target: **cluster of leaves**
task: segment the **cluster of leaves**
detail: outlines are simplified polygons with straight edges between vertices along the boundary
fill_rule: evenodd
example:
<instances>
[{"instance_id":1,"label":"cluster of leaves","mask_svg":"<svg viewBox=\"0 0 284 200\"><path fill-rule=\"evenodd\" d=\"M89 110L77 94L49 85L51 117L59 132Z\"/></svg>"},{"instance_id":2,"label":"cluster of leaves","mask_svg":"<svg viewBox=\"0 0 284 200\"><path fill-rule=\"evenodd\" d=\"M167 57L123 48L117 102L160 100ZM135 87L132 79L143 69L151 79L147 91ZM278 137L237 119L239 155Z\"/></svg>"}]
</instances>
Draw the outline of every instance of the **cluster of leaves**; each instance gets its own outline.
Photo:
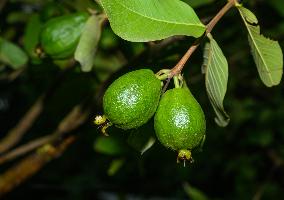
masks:
<instances>
[{"instance_id":1,"label":"cluster of leaves","mask_svg":"<svg viewBox=\"0 0 284 200\"><path fill-rule=\"evenodd\" d=\"M149 1L138 0L132 1L123 1L101 0L102 4L109 18L111 26L115 33L124 39L134 42L141 42L163 39L170 36L177 35L184 35L196 37L201 37L205 32L205 26L201 23L193 9L187 4L181 1L172 1L170 0L161 2L157 0ZM278 42L270 40L261 35L257 19L252 12L240 4L235 3L243 19L248 30L249 42L256 65L261 79L266 86L270 87L279 84L281 80L283 71L283 54ZM228 64L224 55L217 43L213 38L211 34L208 34L209 44L205 46L203 70L205 74L205 80L207 92L211 103L217 116L216 123L220 126L226 126L229 121L229 115L224 111L223 102L227 88L228 76ZM175 10L170 8L177 8L179 12Z\"/></svg>"}]
</instances>

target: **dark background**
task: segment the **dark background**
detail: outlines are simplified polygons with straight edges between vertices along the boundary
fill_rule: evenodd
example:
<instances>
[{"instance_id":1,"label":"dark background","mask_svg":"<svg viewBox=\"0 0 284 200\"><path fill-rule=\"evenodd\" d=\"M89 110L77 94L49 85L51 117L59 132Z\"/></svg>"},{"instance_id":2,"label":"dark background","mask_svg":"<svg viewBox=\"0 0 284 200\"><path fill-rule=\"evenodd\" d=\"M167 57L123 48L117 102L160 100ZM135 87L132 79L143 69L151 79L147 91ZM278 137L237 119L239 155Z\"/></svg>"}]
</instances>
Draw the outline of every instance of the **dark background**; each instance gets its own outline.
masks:
<instances>
[{"instance_id":1,"label":"dark background","mask_svg":"<svg viewBox=\"0 0 284 200\"><path fill-rule=\"evenodd\" d=\"M185 77L192 92L203 108L207 119L207 138L202 152L194 152L194 163L184 167L176 162L176 154L157 143L142 155L136 149L140 141L129 143L128 135L137 133L148 137L154 134L151 121L141 129L125 132L113 127L109 129L110 138L104 138L92 121L96 115L101 113L101 93L108 84L121 74L135 69L148 67L156 72L163 68L170 68L175 65L186 50L193 42L193 38L182 38L155 52L148 52L149 44L132 43L124 41L113 34L108 24L106 23L98 51L93 72L82 73L78 64L66 71L68 64L55 62L48 58L40 61L32 57L28 64L18 76L12 80L5 78L14 71L5 65L0 68L0 137L4 138L9 129L13 128L41 94L45 93L51 86L55 85L45 102L43 112L24 136L19 145L51 133L74 106L86 101L91 107L91 114L84 124L66 135L76 135L76 140L62 155L46 164L40 171L2 198L5 199L102 199L192 199L196 200L213 199L284 199L284 103L283 81L277 87L267 88L260 80L248 46L246 29L236 9L232 8L214 29L212 34L222 49L229 62L229 83L224 105L231 118L230 124L224 128L218 127L214 121L215 115L206 94L203 76L200 71L202 63L202 47L197 50L185 67ZM98 7L93 1L83 0L40 1L34 0L8 0L0 12L0 33L2 37L22 46L27 24L32 16L39 14L42 21L54 16ZM259 20L263 34L279 41L283 49L284 43L284 2L280 0L246 0L243 4L255 13ZM205 22L211 19L227 1L199 1L200 5L194 0L186 0L194 5L197 14ZM19 159L0 165L0 172L3 173L20 160ZM55 82L63 72L65 77ZM110 171L110 167L118 167L118 170Z\"/></svg>"}]
</instances>

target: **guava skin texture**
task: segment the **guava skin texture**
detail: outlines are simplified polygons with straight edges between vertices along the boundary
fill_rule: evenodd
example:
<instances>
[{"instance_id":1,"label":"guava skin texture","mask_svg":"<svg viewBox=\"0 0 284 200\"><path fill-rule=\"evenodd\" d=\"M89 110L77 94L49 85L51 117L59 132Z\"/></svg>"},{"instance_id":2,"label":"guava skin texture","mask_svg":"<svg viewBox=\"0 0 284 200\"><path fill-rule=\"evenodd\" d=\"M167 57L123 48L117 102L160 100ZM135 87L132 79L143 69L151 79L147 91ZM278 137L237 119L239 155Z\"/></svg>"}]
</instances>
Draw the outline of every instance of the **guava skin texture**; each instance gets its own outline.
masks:
<instances>
[{"instance_id":1,"label":"guava skin texture","mask_svg":"<svg viewBox=\"0 0 284 200\"><path fill-rule=\"evenodd\" d=\"M162 87L161 82L150 69L142 69L127 73L115 80L107 89L103 98L103 105L104 113L109 121L117 127L121 128L125 130L139 127L147 122L154 114L157 108L159 101Z\"/></svg>"},{"instance_id":2,"label":"guava skin texture","mask_svg":"<svg viewBox=\"0 0 284 200\"><path fill-rule=\"evenodd\" d=\"M154 122L154 126L157 138L166 147L176 151L187 150L191 150L199 146L205 135L206 127L206 123L205 116L201 107L191 93L188 88L175 88L167 91L162 97L155 115Z\"/></svg>"},{"instance_id":3,"label":"guava skin texture","mask_svg":"<svg viewBox=\"0 0 284 200\"><path fill-rule=\"evenodd\" d=\"M75 13L54 18L50 20L45 24L41 33L41 46L44 52L50 56L55 59L64 59L72 56L75 50L78 43L84 26L89 16L87 13Z\"/></svg>"}]
</instances>

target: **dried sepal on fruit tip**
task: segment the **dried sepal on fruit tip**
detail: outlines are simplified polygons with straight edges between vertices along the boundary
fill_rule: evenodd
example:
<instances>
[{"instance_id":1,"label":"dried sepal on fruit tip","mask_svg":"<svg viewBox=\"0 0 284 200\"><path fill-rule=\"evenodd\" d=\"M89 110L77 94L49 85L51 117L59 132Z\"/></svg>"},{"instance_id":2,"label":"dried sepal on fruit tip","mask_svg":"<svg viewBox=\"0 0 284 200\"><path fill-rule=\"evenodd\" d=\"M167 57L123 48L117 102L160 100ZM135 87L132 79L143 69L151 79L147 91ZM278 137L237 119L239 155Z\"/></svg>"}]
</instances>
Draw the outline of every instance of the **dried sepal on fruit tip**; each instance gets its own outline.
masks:
<instances>
[{"instance_id":1,"label":"dried sepal on fruit tip","mask_svg":"<svg viewBox=\"0 0 284 200\"><path fill-rule=\"evenodd\" d=\"M100 125L104 124L107 120L106 116L104 115L98 115L95 117L94 124L99 125Z\"/></svg>"},{"instance_id":2,"label":"dried sepal on fruit tip","mask_svg":"<svg viewBox=\"0 0 284 200\"><path fill-rule=\"evenodd\" d=\"M108 136L109 136L107 132L106 131L107 128L113 125L112 124L112 123L108 121L105 115L98 115L95 117L94 124L95 124L99 126L98 128L100 128L100 129L103 134L103 135Z\"/></svg>"},{"instance_id":3,"label":"dried sepal on fruit tip","mask_svg":"<svg viewBox=\"0 0 284 200\"><path fill-rule=\"evenodd\" d=\"M180 163L180 161L183 161L185 167L185 161L189 161L191 164L193 161L192 155L190 150L179 150L177 158L177 163Z\"/></svg>"}]
</instances>

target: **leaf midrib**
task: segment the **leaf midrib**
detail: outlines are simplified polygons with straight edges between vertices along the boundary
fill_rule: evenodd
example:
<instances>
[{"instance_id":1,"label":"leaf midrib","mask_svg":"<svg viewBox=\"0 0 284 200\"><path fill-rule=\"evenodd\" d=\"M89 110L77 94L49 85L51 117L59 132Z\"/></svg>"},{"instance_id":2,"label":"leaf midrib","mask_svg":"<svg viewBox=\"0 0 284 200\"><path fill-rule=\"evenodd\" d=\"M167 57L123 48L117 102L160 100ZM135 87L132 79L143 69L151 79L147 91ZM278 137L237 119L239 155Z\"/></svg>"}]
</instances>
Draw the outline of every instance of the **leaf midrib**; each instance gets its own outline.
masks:
<instances>
[{"instance_id":1,"label":"leaf midrib","mask_svg":"<svg viewBox=\"0 0 284 200\"><path fill-rule=\"evenodd\" d=\"M212 66L213 59L212 52L212 48L211 44L212 45L210 41L210 48L209 46L208 56L207 61L208 59L206 70L206 82L205 82L208 93L210 93L211 97L210 97L213 101L212 103L216 105L216 107L218 107L220 106L216 104L220 104L215 102L218 102L215 96L209 88L209 84L208 86L209 80L208 82L209 78L208 76L209 72L209 68L211 64ZM213 86L214 88L216 87L214 86ZM219 108L218 109L219 111Z\"/></svg>"},{"instance_id":2,"label":"leaf midrib","mask_svg":"<svg viewBox=\"0 0 284 200\"><path fill-rule=\"evenodd\" d=\"M250 37L255 47L263 62L265 66L266 71L267 70L266 72L268 72L267 75L268 75L270 79L273 84L276 84L273 79L269 69L267 66L267 62L266 64L265 60L262 55L260 50L258 49L254 39L253 39L251 31L245 18L240 10L239 11L244 22L246 26Z\"/></svg>"},{"instance_id":3,"label":"leaf midrib","mask_svg":"<svg viewBox=\"0 0 284 200\"><path fill-rule=\"evenodd\" d=\"M153 18L150 17L137 12L134 10L128 7L127 7L123 4L116 0L113 0L117 3L126 9L135 14L141 16L145 18L152 19L150 20L166 23L176 25L176 24L179 25L194 26L198 26L202 28L204 28L204 25L200 23L199 24L187 23L182 23L174 21L171 22L162 20L161 19Z\"/></svg>"},{"instance_id":4,"label":"leaf midrib","mask_svg":"<svg viewBox=\"0 0 284 200\"><path fill-rule=\"evenodd\" d=\"M209 76L208 78L210 71L209 73L210 67L209 69L210 65L212 69L212 64L214 59L213 56L214 56L213 51L214 51L213 48L216 48L215 44L218 45L215 40L212 38L210 41L208 51L206 66L205 79L206 80L205 83L207 92L209 96L209 99L216 114L215 120L219 121L217 122L224 125L221 126L226 126L228 123L229 117L224 108L223 102L224 100L225 95L221 95L220 87L219 89L218 84L215 86L217 87L216 89L213 82L213 84L212 84L216 93L217 91L220 95L221 96L217 97L212 93L214 92L209 89ZM212 81L214 82L214 78L212 76L213 80ZM214 44L211 43L215 42Z\"/></svg>"}]
</instances>

